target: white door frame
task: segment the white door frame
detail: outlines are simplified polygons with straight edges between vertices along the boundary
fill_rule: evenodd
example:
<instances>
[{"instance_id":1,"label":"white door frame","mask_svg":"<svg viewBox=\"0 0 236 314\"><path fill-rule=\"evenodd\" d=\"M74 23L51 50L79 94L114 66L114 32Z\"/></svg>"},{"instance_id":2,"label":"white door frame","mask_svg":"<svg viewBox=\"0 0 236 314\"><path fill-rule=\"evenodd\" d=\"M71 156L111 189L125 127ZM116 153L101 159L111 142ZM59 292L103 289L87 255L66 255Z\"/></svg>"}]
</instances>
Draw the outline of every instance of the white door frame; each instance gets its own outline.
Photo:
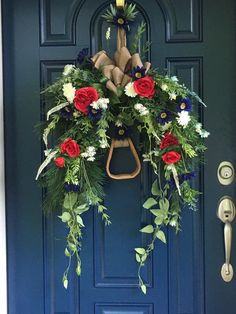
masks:
<instances>
[{"instance_id":1,"label":"white door frame","mask_svg":"<svg viewBox=\"0 0 236 314\"><path fill-rule=\"evenodd\" d=\"M7 314L7 258L6 235L6 217L5 194L5 176L4 155L4 119L3 96L3 57L2 50L3 52L2 31L2 13L1 6L2 4L0 0L0 258L0 296L1 314Z\"/></svg>"}]
</instances>

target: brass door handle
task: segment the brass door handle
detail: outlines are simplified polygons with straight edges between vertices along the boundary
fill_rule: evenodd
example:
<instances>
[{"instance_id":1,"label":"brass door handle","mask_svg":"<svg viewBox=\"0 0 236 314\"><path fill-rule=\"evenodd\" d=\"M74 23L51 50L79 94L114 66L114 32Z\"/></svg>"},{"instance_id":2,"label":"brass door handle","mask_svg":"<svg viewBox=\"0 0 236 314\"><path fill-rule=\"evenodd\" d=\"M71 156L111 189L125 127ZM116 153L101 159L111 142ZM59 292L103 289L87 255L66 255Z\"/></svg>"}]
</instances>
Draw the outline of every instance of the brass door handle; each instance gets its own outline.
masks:
<instances>
[{"instance_id":1,"label":"brass door handle","mask_svg":"<svg viewBox=\"0 0 236 314\"><path fill-rule=\"evenodd\" d=\"M224 229L224 234L225 256L225 262L222 267L221 271L221 275L223 279L225 282L229 282L232 280L233 276L233 268L231 264L230 263L231 250L232 238L232 229L231 222L234 220L236 212L235 205L232 199L228 196L224 196L220 201L218 207L217 215L220 220L225 224Z\"/></svg>"}]
</instances>

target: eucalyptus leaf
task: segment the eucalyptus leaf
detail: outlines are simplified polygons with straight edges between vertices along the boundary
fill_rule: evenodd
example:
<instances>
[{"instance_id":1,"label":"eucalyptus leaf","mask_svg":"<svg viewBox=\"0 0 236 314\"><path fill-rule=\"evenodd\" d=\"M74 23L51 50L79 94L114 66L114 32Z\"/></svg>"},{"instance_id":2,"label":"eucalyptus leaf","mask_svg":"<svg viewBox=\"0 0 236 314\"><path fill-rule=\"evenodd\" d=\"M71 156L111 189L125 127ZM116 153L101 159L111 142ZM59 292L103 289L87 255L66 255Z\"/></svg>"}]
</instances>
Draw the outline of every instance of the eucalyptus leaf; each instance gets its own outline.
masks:
<instances>
[{"instance_id":1,"label":"eucalyptus leaf","mask_svg":"<svg viewBox=\"0 0 236 314\"><path fill-rule=\"evenodd\" d=\"M151 191L152 195L157 196L161 195L160 194L160 191L158 187L158 183L157 179L153 182Z\"/></svg>"},{"instance_id":2,"label":"eucalyptus leaf","mask_svg":"<svg viewBox=\"0 0 236 314\"><path fill-rule=\"evenodd\" d=\"M164 220L162 216L157 216L154 221L156 225L160 225L163 224L163 220Z\"/></svg>"},{"instance_id":3,"label":"eucalyptus leaf","mask_svg":"<svg viewBox=\"0 0 236 314\"><path fill-rule=\"evenodd\" d=\"M146 295L147 291L147 289L145 285L143 285L145 284L141 285L141 289L144 294Z\"/></svg>"},{"instance_id":4,"label":"eucalyptus leaf","mask_svg":"<svg viewBox=\"0 0 236 314\"><path fill-rule=\"evenodd\" d=\"M81 265L79 261L76 268L76 272L79 277L81 274Z\"/></svg>"},{"instance_id":5,"label":"eucalyptus leaf","mask_svg":"<svg viewBox=\"0 0 236 314\"><path fill-rule=\"evenodd\" d=\"M146 261L148 255L145 253L145 254L141 256L141 261L144 262Z\"/></svg>"},{"instance_id":6,"label":"eucalyptus leaf","mask_svg":"<svg viewBox=\"0 0 236 314\"><path fill-rule=\"evenodd\" d=\"M164 198L165 199L160 199L159 204L161 210L165 210L168 211L169 209L169 203L168 199Z\"/></svg>"},{"instance_id":7,"label":"eucalyptus leaf","mask_svg":"<svg viewBox=\"0 0 236 314\"><path fill-rule=\"evenodd\" d=\"M135 248L135 250L138 254L142 255L146 253L144 252L146 252L144 248Z\"/></svg>"},{"instance_id":8,"label":"eucalyptus leaf","mask_svg":"<svg viewBox=\"0 0 236 314\"><path fill-rule=\"evenodd\" d=\"M164 232L161 230L160 230L156 233L156 237L161 241L164 243L166 243L166 238Z\"/></svg>"},{"instance_id":9,"label":"eucalyptus leaf","mask_svg":"<svg viewBox=\"0 0 236 314\"><path fill-rule=\"evenodd\" d=\"M81 214L89 210L89 206L88 208L87 204L82 204L84 205L81 205L75 208L74 211L76 214Z\"/></svg>"},{"instance_id":10,"label":"eucalyptus leaf","mask_svg":"<svg viewBox=\"0 0 236 314\"><path fill-rule=\"evenodd\" d=\"M80 225L83 227L84 227L84 224L82 219L80 215L77 215L76 217L77 221L79 224Z\"/></svg>"},{"instance_id":11,"label":"eucalyptus leaf","mask_svg":"<svg viewBox=\"0 0 236 314\"><path fill-rule=\"evenodd\" d=\"M70 257L71 255L68 249L66 247L65 252L65 256Z\"/></svg>"},{"instance_id":12,"label":"eucalyptus leaf","mask_svg":"<svg viewBox=\"0 0 236 314\"><path fill-rule=\"evenodd\" d=\"M147 225L147 226L141 229L140 232L145 233L153 233L154 231L154 229L152 225Z\"/></svg>"},{"instance_id":13,"label":"eucalyptus leaf","mask_svg":"<svg viewBox=\"0 0 236 314\"><path fill-rule=\"evenodd\" d=\"M141 262L141 258L139 254L136 253L136 260L139 264Z\"/></svg>"},{"instance_id":14,"label":"eucalyptus leaf","mask_svg":"<svg viewBox=\"0 0 236 314\"><path fill-rule=\"evenodd\" d=\"M77 201L78 195L76 193L70 192L72 193L67 193L64 199L64 203L63 205L65 209L73 209L74 206Z\"/></svg>"},{"instance_id":15,"label":"eucalyptus leaf","mask_svg":"<svg viewBox=\"0 0 236 314\"><path fill-rule=\"evenodd\" d=\"M68 287L68 279L64 279L63 282L64 288L67 289Z\"/></svg>"},{"instance_id":16,"label":"eucalyptus leaf","mask_svg":"<svg viewBox=\"0 0 236 314\"><path fill-rule=\"evenodd\" d=\"M71 219L71 214L68 212L62 212L64 213L60 216L57 216L63 221L61 222L66 223L70 221Z\"/></svg>"},{"instance_id":17,"label":"eucalyptus leaf","mask_svg":"<svg viewBox=\"0 0 236 314\"><path fill-rule=\"evenodd\" d=\"M149 209L153 206L157 204L157 201L153 198L148 198L143 205L143 206L145 209Z\"/></svg>"}]
</instances>

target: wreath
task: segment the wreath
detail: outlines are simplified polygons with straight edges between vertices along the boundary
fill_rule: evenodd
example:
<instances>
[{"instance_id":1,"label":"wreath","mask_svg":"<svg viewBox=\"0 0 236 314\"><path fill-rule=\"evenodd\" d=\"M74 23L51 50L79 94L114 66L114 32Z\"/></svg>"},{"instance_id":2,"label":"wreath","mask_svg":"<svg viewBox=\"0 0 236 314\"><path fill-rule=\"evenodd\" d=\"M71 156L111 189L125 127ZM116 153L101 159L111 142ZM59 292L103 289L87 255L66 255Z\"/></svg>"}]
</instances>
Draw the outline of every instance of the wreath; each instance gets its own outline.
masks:
<instances>
[{"instance_id":1,"label":"wreath","mask_svg":"<svg viewBox=\"0 0 236 314\"><path fill-rule=\"evenodd\" d=\"M46 190L44 205L49 212L62 207L62 212L59 217L68 230L65 254L68 258L68 266L63 275L63 284L66 289L68 285L68 275L72 258L76 257L76 272L79 277L81 273L80 251L82 246L83 214L87 211L96 209L107 226L111 223L107 209L104 205L104 184L107 175L115 180L125 180L132 179L139 175L143 161L148 163L153 171L154 179L149 197L143 205L144 210L150 210L153 219L152 223L139 230L150 235L150 244L146 247L134 248L136 260L139 265L138 270L139 286L146 295L146 285L141 275L141 269L154 248L156 239L166 243L164 230L167 225L173 228L178 232L180 230L181 210L185 208L196 210L199 192L191 187L191 180L198 174L194 170L201 160L205 149L204 140L209 134L202 126L193 110L197 103L204 104L198 96L178 81L176 76L171 77L151 67L149 62L142 63L140 55L137 51L140 40L145 30L145 23L140 23L129 51L126 46L126 33L137 14L135 4L126 5L122 8L111 6L103 17L117 29L117 49L113 60L103 50L92 57L88 57L88 49L83 49L79 54L75 65L70 64L65 66L62 76L42 92L50 105L43 130L43 140L45 147L45 159L39 168L36 179L39 178ZM129 148L137 165L132 173L112 173L110 167L114 150L124 147ZM139 134L139 143L137 147L133 144L133 136ZM111 35L111 26L106 33L108 43Z\"/></svg>"}]
</instances>

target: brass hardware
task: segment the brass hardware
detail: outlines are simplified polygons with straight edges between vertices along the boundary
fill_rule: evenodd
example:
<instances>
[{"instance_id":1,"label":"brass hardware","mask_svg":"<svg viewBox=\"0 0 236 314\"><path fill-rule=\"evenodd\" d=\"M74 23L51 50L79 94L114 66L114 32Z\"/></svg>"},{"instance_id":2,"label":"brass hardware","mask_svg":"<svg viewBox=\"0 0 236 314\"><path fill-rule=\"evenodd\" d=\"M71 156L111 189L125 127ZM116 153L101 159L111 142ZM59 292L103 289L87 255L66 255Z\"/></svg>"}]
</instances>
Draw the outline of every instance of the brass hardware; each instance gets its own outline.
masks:
<instances>
[{"instance_id":1,"label":"brass hardware","mask_svg":"<svg viewBox=\"0 0 236 314\"><path fill-rule=\"evenodd\" d=\"M117 8L124 8L125 2L125 0L116 0L116 4Z\"/></svg>"},{"instance_id":2,"label":"brass hardware","mask_svg":"<svg viewBox=\"0 0 236 314\"><path fill-rule=\"evenodd\" d=\"M225 262L222 267L221 271L221 275L223 279L225 282L229 282L232 280L233 276L233 268L231 264L230 263L231 250L232 238L232 228L231 223L234 219L236 214L236 210L235 205L232 199L228 196L224 196L220 201L218 207L217 215L220 220L225 224L224 229L224 233L225 255Z\"/></svg>"},{"instance_id":3,"label":"brass hardware","mask_svg":"<svg viewBox=\"0 0 236 314\"><path fill-rule=\"evenodd\" d=\"M231 162L226 161L222 161L224 162L221 162L218 168L217 174L219 182L223 185L230 185L233 181L235 177L235 172L234 167Z\"/></svg>"},{"instance_id":4,"label":"brass hardware","mask_svg":"<svg viewBox=\"0 0 236 314\"><path fill-rule=\"evenodd\" d=\"M130 138L126 138L128 139L120 140L113 139L111 144L109 152L106 166L106 170L109 177L113 179L119 180L123 180L132 179L139 175L139 174L141 170L141 163L139 157L132 141ZM131 173L116 174L112 174L110 171L110 165L114 149L118 149L116 148L130 148L132 154L135 160L136 164L136 169Z\"/></svg>"}]
</instances>

